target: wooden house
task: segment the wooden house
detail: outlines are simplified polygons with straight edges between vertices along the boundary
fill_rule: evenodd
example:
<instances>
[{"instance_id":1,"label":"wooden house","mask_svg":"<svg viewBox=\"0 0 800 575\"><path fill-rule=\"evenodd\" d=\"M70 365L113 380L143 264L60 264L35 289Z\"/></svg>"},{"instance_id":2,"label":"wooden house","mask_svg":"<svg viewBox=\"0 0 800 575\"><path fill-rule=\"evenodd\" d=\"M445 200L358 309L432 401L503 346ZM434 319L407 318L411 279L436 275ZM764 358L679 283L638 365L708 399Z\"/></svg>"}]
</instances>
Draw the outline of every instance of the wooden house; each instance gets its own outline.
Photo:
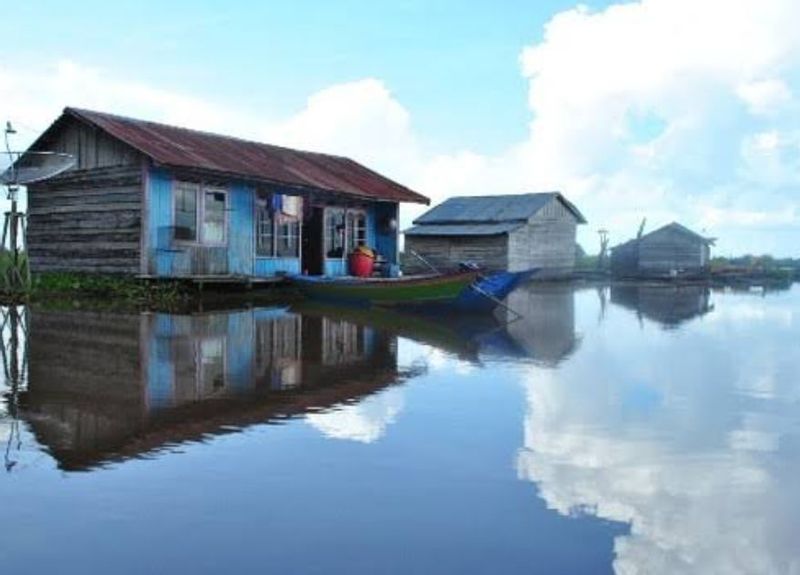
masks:
<instances>
[{"instance_id":1,"label":"wooden house","mask_svg":"<svg viewBox=\"0 0 800 575\"><path fill-rule=\"evenodd\" d=\"M408 253L415 252L438 269L456 268L460 262L470 261L490 271L508 270L513 272L541 267L541 275L550 276L566 275L572 272L575 262L576 226L587 222L579 210L559 192L465 197L454 197L428 211L413 222L414 226L405 231L405 249ZM406 271L425 270L425 265L411 254L407 259Z\"/></svg>"},{"instance_id":2,"label":"wooden house","mask_svg":"<svg viewBox=\"0 0 800 575\"><path fill-rule=\"evenodd\" d=\"M204 277L260 278L285 273L340 275L347 273L347 254L364 243L382 255L389 269L398 267L397 219L399 202L428 203L428 199L348 158L292 149L75 108L68 108L34 143L30 149L66 152L78 158L74 168L52 179L28 186L28 251L33 272L60 271L114 273L153 277Z\"/></svg>"},{"instance_id":3,"label":"wooden house","mask_svg":"<svg viewBox=\"0 0 800 575\"><path fill-rule=\"evenodd\" d=\"M612 274L623 277L670 277L690 275L701 275L708 272L710 261L710 247L715 241L711 238L704 237L677 223L673 222L654 231L631 240L612 248L610 261Z\"/></svg>"}]
</instances>

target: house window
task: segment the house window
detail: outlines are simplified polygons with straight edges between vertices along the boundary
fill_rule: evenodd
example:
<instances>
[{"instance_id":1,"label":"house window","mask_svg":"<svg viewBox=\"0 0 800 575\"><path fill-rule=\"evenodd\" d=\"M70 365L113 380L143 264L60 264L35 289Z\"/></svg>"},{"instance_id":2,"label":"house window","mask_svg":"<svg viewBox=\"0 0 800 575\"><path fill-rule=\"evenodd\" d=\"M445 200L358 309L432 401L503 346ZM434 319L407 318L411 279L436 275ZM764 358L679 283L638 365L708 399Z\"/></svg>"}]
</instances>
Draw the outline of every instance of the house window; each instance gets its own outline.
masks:
<instances>
[{"instance_id":1,"label":"house window","mask_svg":"<svg viewBox=\"0 0 800 575\"><path fill-rule=\"evenodd\" d=\"M199 185L180 181L175 187L174 196L174 239L179 241L194 242L211 245L225 244L226 222L225 214L227 194L224 190L209 188L203 188Z\"/></svg>"},{"instance_id":2,"label":"house window","mask_svg":"<svg viewBox=\"0 0 800 575\"><path fill-rule=\"evenodd\" d=\"M345 210L338 208L328 208L325 212L325 250L327 258L343 258L345 251Z\"/></svg>"},{"instance_id":3,"label":"house window","mask_svg":"<svg viewBox=\"0 0 800 575\"><path fill-rule=\"evenodd\" d=\"M279 257L297 257L299 254L299 222L297 218L281 214L277 219L278 228L277 239L277 248L276 252Z\"/></svg>"},{"instance_id":4,"label":"house window","mask_svg":"<svg viewBox=\"0 0 800 575\"><path fill-rule=\"evenodd\" d=\"M188 241L197 241L197 219L198 205L197 198L199 187L194 184L180 183L176 186L175 193L175 222L174 237L177 240Z\"/></svg>"},{"instance_id":5,"label":"house window","mask_svg":"<svg viewBox=\"0 0 800 575\"><path fill-rule=\"evenodd\" d=\"M256 238L256 252L257 256L270 257L274 256L275 251L274 244L274 218L269 195L265 192L259 191L256 197L255 212Z\"/></svg>"},{"instance_id":6,"label":"house window","mask_svg":"<svg viewBox=\"0 0 800 575\"><path fill-rule=\"evenodd\" d=\"M342 208L328 208L326 212L325 229L325 246L327 258L341 258L358 247L367 243L367 222L366 213L361 210L346 210Z\"/></svg>"},{"instance_id":7,"label":"house window","mask_svg":"<svg viewBox=\"0 0 800 575\"><path fill-rule=\"evenodd\" d=\"M366 245L367 241L366 228L366 215L363 211L349 210L347 213L347 236L348 240L347 251L350 252L359 246Z\"/></svg>"},{"instance_id":8,"label":"house window","mask_svg":"<svg viewBox=\"0 0 800 575\"><path fill-rule=\"evenodd\" d=\"M204 189L203 219L202 240L204 244L223 244L225 241L225 222L226 192L219 190Z\"/></svg>"}]
</instances>

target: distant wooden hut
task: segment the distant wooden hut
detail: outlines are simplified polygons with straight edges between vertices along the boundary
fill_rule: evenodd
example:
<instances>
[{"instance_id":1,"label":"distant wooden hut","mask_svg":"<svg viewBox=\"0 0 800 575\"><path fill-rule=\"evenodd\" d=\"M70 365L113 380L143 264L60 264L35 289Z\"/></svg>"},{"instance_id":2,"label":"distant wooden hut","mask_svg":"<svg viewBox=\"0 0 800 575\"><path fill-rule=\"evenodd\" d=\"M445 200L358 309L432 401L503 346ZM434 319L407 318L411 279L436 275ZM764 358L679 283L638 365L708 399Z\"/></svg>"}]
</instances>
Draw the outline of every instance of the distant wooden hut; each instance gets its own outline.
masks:
<instances>
[{"instance_id":1,"label":"distant wooden hut","mask_svg":"<svg viewBox=\"0 0 800 575\"><path fill-rule=\"evenodd\" d=\"M398 207L400 202L428 203L428 199L345 157L308 152L87 110L68 108L31 146L31 151L47 150L71 153L78 159L74 168L52 179L28 185L28 250L31 269L36 272L59 271L126 274L162 278L267 278L286 273L341 275L347 274L347 255L364 243L381 255L388 269L398 269Z\"/></svg>"},{"instance_id":2,"label":"distant wooden hut","mask_svg":"<svg viewBox=\"0 0 800 575\"><path fill-rule=\"evenodd\" d=\"M440 269L451 269L466 261L473 262L488 270L520 271L539 267L544 275L555 276L569 274L574 268L576 248L576 226L587 222L579 210L559 192L465 197L454 197L435 207L416 219L413 227L405 231L405 250L415 252ZM410 255L404 264L406 271L425 270L424 263Z\"/></svg>"},{"instance_id":3,"label":"distant wooden hut","mask_svg":"<svg viewBox=\"0 0 800 575\"><path fill-rule=\"evenodd\" d=\"M678 223L673 222L650 233L613 247L611 253L611 268L614 275L626 277L669 277L704 274L709 271L710 255L710 246L714 243L713 239L702 236Z\"/></svg>"}]
</instances>

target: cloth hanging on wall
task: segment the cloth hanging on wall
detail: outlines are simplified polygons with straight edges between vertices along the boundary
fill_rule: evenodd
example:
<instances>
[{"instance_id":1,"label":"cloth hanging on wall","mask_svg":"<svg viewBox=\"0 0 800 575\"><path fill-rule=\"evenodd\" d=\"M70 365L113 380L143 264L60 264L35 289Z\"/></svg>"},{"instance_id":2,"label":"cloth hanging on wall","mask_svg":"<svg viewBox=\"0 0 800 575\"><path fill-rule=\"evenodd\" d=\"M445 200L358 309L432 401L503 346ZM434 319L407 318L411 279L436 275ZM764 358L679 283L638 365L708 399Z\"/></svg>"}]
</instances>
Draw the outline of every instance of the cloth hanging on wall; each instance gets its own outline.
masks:
<instances>
[{"instance_id":1,"label":"cloth hanging on wall","mask_svg":"<svg viewBox=\"0 0 800 575\"><path fill-rule=\"evenodd\" d=\"M273 212L278 213L282 210L283 201L283 196L280 194L272 194L272 206Z\"/></svg>"},{"instance_id":2,"label":"cloth hanging on wall","mask_svg":"<svg viewBox=\"0 0 800 575\"><path fill-rule=\"evenodd\" d=\"M282 209L283 213L289 216L297 217L301 214L302 208L302 198L298 196L284 196Z\"/></svg>"}]
</instances>

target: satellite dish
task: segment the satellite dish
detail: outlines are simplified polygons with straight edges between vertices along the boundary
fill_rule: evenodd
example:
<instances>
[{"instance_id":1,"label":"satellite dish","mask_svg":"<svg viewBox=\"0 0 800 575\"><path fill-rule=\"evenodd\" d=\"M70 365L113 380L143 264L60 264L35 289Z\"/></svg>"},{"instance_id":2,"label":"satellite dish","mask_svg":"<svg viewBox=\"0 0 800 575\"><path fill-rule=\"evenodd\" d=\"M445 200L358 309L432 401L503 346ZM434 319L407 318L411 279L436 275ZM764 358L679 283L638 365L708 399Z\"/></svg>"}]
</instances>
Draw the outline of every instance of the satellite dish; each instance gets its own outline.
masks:
<instances>
[{"instance_id":1,"label":"satellite dish","mask_svg":"<svg viewBox=\"0 0 800 575\"><path fill-rule=\"evenodd\" d=\"M23 185L40 181L53 177L69 169L75 165L76 161L75 157L69 154L54 152L8 152L11 159L9 167L0 174L0 185L13 186Z\"/></svg>"}]
</instances>

